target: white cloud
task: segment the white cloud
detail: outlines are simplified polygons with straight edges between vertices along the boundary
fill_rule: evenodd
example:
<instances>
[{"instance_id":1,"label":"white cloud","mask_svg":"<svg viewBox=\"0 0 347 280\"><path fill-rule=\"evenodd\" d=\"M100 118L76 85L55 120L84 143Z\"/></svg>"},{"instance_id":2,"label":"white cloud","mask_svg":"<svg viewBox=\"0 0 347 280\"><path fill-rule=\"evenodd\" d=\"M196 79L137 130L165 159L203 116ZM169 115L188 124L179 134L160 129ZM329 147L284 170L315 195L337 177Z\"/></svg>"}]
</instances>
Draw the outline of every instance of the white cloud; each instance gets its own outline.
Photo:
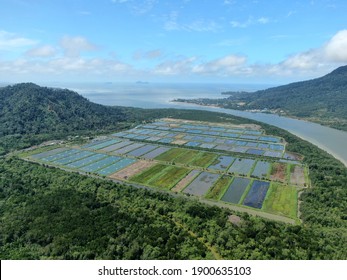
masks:
<instances>
[{"instance_id":1,"label":"white cloud","mask_svg":"<svg viewBox=\"0 0 347 280\"><path fill-rule=\"evenodd\" d=\"M145 14L151 11L153 8L156 2L156 0L143 0L141 1L135 1L135 5L134 3L131 7L132 12L135 14L140 15Z\"/></svg>"},{"instance_id":2,"label":"white cloud","mask_svg":"<svg viewBox=\"0 0 347 280\"><path fill-rule=\"evenodd\" d=\"M247 39L245 38L241 38L237 39L229 39L223 40L214 44L214 46L223 47L239 46L243 44L243 43L247 41Z\"/></svg>"},{"instance_id":3,"label":"white cloud","mask_svg":"<svg viewBox=\"0 0 347 280\"><path fill-rule=\"evenodd\" d=\"M266 17L261 17L256 19L251 16L247 19L248 20L242 22L238 21L231 21L230 23L233 28L246 28L252 25L259 24L266 24L270 22L270 19Z\"/></svg>"},{"instance_id":4,"label":"white cloud","mask_svg":"<svg viewBox=\"0 0 347 280\"><path fill-rule=\"evenodd\" d=\"M327 43L317 48L301 52L291 55L280 63L271 65L263 66L263 72L281 76L317 76L328 70L332 70L337 67L347 63L347 30L341 30L334 35Z\"/></svg>"},{"instance_id":5,"label":"white cloud","mask_svg":"<svg viewBox=\"0 0 347 280\"><path fill-rule=\"evenodd\" d=\"M257 22L261 24L265 24L269 22L269 19L265 17L262 17L258 19Z\"/></svg>"},{"instance_id":6,"label":"white cloud","mask_svg":"<svg viewBox=\"0 0 347 280\"><path fill-rule=\"evenodd\" d=\"M157 1L158 0L111 0L112 3L121 4L127 4L127 6L133 14L137 15L141 15L146 14L152 10Z\"/></svg>"},{"instance_id":7,"label":"white cloud","mask_svg":"<svg viewBox=\"0 0 347 280\"><path fill-rule=\"evenodd\" d=\"M242 72L242 67L245 65L247 58L244 56L235 55L231 54L233 55L228 55L218 59L210 61L206 63L202 63L197 65L192 69L194 73L205 74L216 74L221 76L225 76Z\"/></svg>"},{"instance_id":8,"label":"white cloud","mask_svg":"<svg viewBox=\"0 0 347 280\"><path fill-rule=\"evenodd\" d=\"M219 30L221 28L219 24L212 20L202 19L198 19L188 23L182 23L178 21L178 17L179 15L177 11L171 11L166 20L164 24L164 29L168 31L173 31L178 30L182 31L199 32L215 32Z\"/></svg>"},{"instance_id":9,"label":"white cloud","mask_svg":"<svg viewBox=\"0 0 347 280\"><path fill-rule=\"evenodd\" d=\"M154 68L152 72L157 75L163 75L167 76L176 75L181 75L190 74L194 61L196 61L196 57L188 57L190 58L185 58L181 59L168 61L161 63Z\"/></svg>"},{"instance_id":10,"label":"white cloud","mask_svg":"<svg viewBox=\"0 0 347 280\"><path fill-rule=\"evenodd\" d=\"M216 32L220 27L215 21L211 20L196 20L182 27L186 30L188 31L205 32Z\"/></svg>"},{"instance_id":11,"label":"white cloud","mask_svg":"<svg viewBox=\"0 0 347 280\"><path fill-rule=\"evenodd\" d=\"M297 13L297 11L294 11L292 10L287 13L286 17L291 17L293 15Z\"/></svg>"},{"instance_id":12,"label":"white cloud","mask_svg":"<svg viewBox=\"0 0 347 280\"><path fill-rule=\"evenodd\" d=\"M200 57L194 56L186 57L170 56L159 49L147 50L139 50L132 55L135 60L142 60L133 65L120 61L115 57L106 59L98 58L97 54L91 58L82 57L80 52L96 50L96 46L83 37L63 37L58 46L44 45L28 49L20 59L0 61L0 76L5 80L18 79L22 77L37 77L41 78L48 77L52 80L61 78L68 79L76 78L87 80L102 80L106 77L127 79L143 77L162 78L162 76L178 79L195 78L204 77L214 79L235 77L244 79L248 78L285 79L295 80L320 76L337 67L347 63L347 30L341 30L323 45L316 48L292 54L278 63L268 64L252 64L248 62L246 55L232 54L203 61ZM220 44L225 45L235 44L235 42L228 40Z\"/></svg>"},{"instance_id":13,"label":"white cloud","mask_svg":"<svg viewBox=\"0 0 347 280\"><path fill-rule=\"evenodd\" d=\"M49 65L50 69L54 69L60 71L81 71L79 70L89 71L91 70L88 61L82 58L77 58L79 57L74 58L68 57L62 57L64 58L60 58L50 61Z\"/></svg>"},{"instance_id":14,"label":"white cloud","mask_svg":"<svg viewBox=\"0 0 347 280\"><path fill-rule=\"evenodd\" d=\"M112 77L112 78L121 76L128 77L136 73L136 70L126 63L111 59L86 59L79 57L60 57L48 60L19 59L12 61L0 61L0 74L5 80L20 82L23 80L54 80L60 77L65 80L76 79L80 79L82 76L84 81L103 79L107 77Z\"/></svg>"},{"instance_id":15,"label":"white cloud","mask_svg":"<svg viewBox=\"0 0 347 280\"><path fill-rule=\"evenodd\" d=\"M334 35L327 43L319 47L290 55L282 61L272 64L255 64L247 66L249 76L256 77L263 77L282 78L294 80L319 77L338 67L347 64L347 30L341 30Z\"/></svg>"},{"instance_id":16,"label":"white cloud","mask_svg":"<svg viewBox=\"0 0 347 280\"><path fill-rule=\"evenodd\" d=\"M244 28L248 27L251 23L251 21L249 20L245 21L247 22L231 21L230 23L233 28Z\"/></svg>"},{"instance_id":17,"label":"white cloud","mask_svg":"<svg viewBox=\"0 0 347 280\"><path fill-rule=\"evenodd\" d=\"M285 68L301 70L307 70L316 68L319 64L319 62L322 58L320 50L316 49L315 50L311 50L293 55L289 57L284 61L281 63Z\"/></svg>"},{"instance_id":18,"label":"white cloud","mask_svg":"<svg viewBox=\"0 0 347 280\"><path fill-rule=\"evenodd\" d=\"M170 31L175 30L179 30L180 28L179 24L177 23L178 13L177 11L171 11L169 15L168 15L164 25L164 29Z\"/></svg>"},{"instance_id":19,"label":"white cloud","mask_svg":"<svg viewBox=\"0 0 347 280\"><path fill-rule=\"evenodd\" d=\"M46 45L42 46L28 50L26 53L27 56L34 57L51 57L55 55L57 51L56 52L56 48L50 45Z\"/></svg>"},{"instance_id":20,"label":"white cloud","mask_svg":"<svg viewBox=\"0 0 347 280\"><path fill-rule=\"evenodd\" d=\"M0 50L12 50L15 48L19 48L31 46L37 44L38 42L34 40L23 37L20 37L19 35L2 30L0 30Z\"/></svg>"},{"instance_id":21,"label":"white cloud","mask_svg":"<svg viewBox=\"0 0 347 280\"><path fill-rule=\"evenodd\" d=\"M313 78L324 74L328 70L335 68L330 62L326 61L323 54L321 49L318 48L295 54L289 56L284 60L278 63L274 64L258 64L250 65L249 68L251 69L250 73L254 76L258 76L277 78L283 77L288 79L289 78L296 80L297 79Z\"/></svg>"},{"instance_id":22,"label":"white cloud","mask_svg":"<svg viewBox=\"0 0 347 280\"><path fill-rule=\"evenodd\" d=\"M327 58L335 62L338 62L347 63L347 30L342 30L337 33L329 40L324 49L326 54Z\"/></svg>"},{"instance_id":23,"label":"white cloud","mask_svg":"<svg viewBox=\"0 0 347 280\"><path fill-rule=\"evenodd\" d=\"M159 58L163 55L162 51L159 49L154 49L156 50L145 51L141 51L141 50L134 53L133 58L136 60L146 59L151 60Z\"/></svg>"},{"instance_id":24,"label":"white cloud","mask_svg":"<svg viewBox=\"0 0 347 280\"><path fill-rule=\"evenodd\" d=\"M63 72L67 71L73 73L83 73L88 75L92 74L101 75L107 75L105 76L117 74L124 72L129 71L133 68L131 66L116 60L110 59L98 59L96 58L88 59L77 57L63 57L50 61L48 65L50 69L51 69L57 72Z\"/></svg>"},{"instance_id":25,"label":"white cloud","mask_svg":"<svg viewBox=\"0 0 347 280\"><path fill-rule=\"evenodd\" d=\"M74 37L66 36L62 38L57 46L48 45L44 45L28 49L21 58L10 60L0 60L0 75L5 80L11 81L36 80L45 80L49 79L53 80L60 77L67 80L75 78L79 79L90 80L104 79L106 77L122 76L129 77L138 71L132 67L133 66L113 58L104 59L100 58L86 58L80 54L86 51L93 51L97 49L95 45L89 42L86 38L79 36ZM148 52L147 56L154 56L156 52Z\"/></svg>"},{"instance_id":26,"label":"white cloud","mask_svg":"<svg viewBox=\"0 0 347 280\"><path fill-rule=\"evenodd\" d=\"M61 40L60 42L60 46L64 49L64 54L69 57L75 57L79 56L81 52L86 51L93 51L97 49L96 45L95 45L91 43L85 38L81 36L72 37L68 36L64 36Z\"/></svg>"},{"instance_id":27,"label":"white cloud","mask_svg":"<svg viewBox=\"0 0 347 280\"><path fill-rule=\"evenodd\" d=\"M247 57L235 55L229 55L224 57L203 63L199 62L197 57L193 56L192 57L184 58L173 60L166 61L159 64L154 68L153 73L157 75L172 76L177 75L175 76L197 75L226 76L234 74L244 73L246 68L244 68Z\"/></svg>"}]
</instances>

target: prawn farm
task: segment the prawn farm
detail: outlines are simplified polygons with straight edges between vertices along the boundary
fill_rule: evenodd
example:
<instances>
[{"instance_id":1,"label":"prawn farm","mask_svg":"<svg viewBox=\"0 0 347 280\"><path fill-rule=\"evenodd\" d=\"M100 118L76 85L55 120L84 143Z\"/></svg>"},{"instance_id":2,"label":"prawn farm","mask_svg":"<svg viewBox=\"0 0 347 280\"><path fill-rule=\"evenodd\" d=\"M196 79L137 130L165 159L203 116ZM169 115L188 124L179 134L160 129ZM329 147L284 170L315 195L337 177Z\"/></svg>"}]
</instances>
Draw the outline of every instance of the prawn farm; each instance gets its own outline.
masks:
<instances>
[{"instance_id":1,"label":"prawn farm","mask_svg":"<svg viewBox=\"0 0 347 280\"><path fill-rule=\"evenodd\" d=\"M86 143L79 145L58 144L39 147L33 147L22 153L21 157L27 160L48 166L122 182L130 185L163 191L198 199L204 202L212 202L222 207L237 207L239 211L250 209L256 213L266 213L292 219L293 222L298 222L297 214L298 210L298 191L309 186L307 168L298 157L287 152L285 139L275 136L265 134L261 127L254 125L240 125L213 123L173 119L160 119L152 123L142 124L130 129L95 138Z\"/></svg>"}]
</instances>

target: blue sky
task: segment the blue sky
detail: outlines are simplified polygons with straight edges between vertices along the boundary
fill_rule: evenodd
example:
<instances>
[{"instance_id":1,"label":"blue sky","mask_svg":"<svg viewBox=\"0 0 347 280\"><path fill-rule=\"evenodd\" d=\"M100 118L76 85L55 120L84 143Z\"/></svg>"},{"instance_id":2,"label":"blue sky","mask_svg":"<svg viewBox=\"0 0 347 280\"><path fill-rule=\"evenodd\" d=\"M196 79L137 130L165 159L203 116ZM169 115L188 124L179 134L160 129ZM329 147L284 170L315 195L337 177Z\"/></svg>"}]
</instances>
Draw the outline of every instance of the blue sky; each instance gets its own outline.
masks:
<instances>
[{"instance_id":1,"label":"blue sky","mask_svg":"<svg viewBox=\"0 0 347 280\"><path fill-rule=\"evenodd\" d=\"M99 81L130 82L139 80L154 82L205 82L277 84L317 77L325 74L339 66L347 64L347 1L337 0L304 1L260 0L177 0L173 1L157 0L100 0L96 1L76 0L0 0L0 82L16 82L31 81L39 83L52 81L69 82Z\"/></svg>"}]
</instances>

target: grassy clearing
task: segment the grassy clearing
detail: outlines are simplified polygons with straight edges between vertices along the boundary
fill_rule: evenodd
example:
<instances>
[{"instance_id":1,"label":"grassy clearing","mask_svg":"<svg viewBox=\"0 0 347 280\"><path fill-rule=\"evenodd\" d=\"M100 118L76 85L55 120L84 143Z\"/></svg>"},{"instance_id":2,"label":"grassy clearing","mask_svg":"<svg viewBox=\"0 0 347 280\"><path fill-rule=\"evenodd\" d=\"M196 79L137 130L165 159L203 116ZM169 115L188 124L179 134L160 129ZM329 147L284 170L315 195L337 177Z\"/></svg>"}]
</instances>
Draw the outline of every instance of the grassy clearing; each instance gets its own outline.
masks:
<instances>
[{"instance_id":1,"label":"grassy clearing","mask_svg":"<svg viewBox=\"0 0 347 280\"><path fill-rule=\"evenodd\" d=\"M155 158L157 160L170 162L174 160L176 158L185 153L186 153L186 149L176 148L172 148L166 152L162 154L161 154Z\"/></svg>"},{"instance_id":2,"label":"grassy clearing","mask_svg":"<svg viewBox=\"0 0 347 280\"><path fill-rule=\"evenodd\" d=\"M290 186L286 186L279 183L275 183L271 183L271 184L264 202L263 205L262 210L272 213L278 214L289 217L293 218L297 218L297 191L296 187Z\"/></svg>"},{"instance_id":3,"label":"grassy clearing","mask_svg":"<svg viewBox=\"0 0 347 280\"><path fill-rule=\"evenodd\" d=\"M190 169L174 166L168 166L159 176L149 181L148 184L163 189L170 189L180 180L190 171Z\"/></svg>"},{"instance_id":4,"label":"grassy clearing","mask_svg":"<svg viewBox=\"0 0 347 280\"><path fill-rule=\"evenodd\" d=\"M212 164L212 162L216 161L216 159L218 156L219 155L207 152L199 152L199 153L193 160L188 163L193 166L203 167L203 168L208 166Z\"/></svg>"},{"instance_id":5,"label":"grassy clearing","mask_svg":"<svg viewBox=\"0 0 347 280\"><path fill-rule=\"evenodd\" d=\"M219 200L222 196L231 183L233 178L233 177L223 175L223 176L220 177L214 185L205 196L206 198L211 199Z\"/></svg>"},{"instance_id":6,"label":"grassy clearing","mask_svg":"<svg viewBox=\"0 0 347 280\"><path fill-rule=\"evenodd\" d=\"M146 183L159 175L164 169L168 167L167 165L159 164L156 165L146 170L141 173L134 176L130 178L130 182L131 181L139 183Z\"/></svg>"},{"instance_id":7,"label":"grassy clearing","mask_svg":"<svg viewBox=\"0 0 347 280\"><path fill-rule=\"evenodd\" d=\"M266 178L268 178L269 179L273 169L273 166L275 163L270 162L270 166L267 172Z\"/></svg>"},{"instance_id":8,"label":"grassy clearing","mask_svg":"<svg viewBox=\"0 0 347 280\"><path fill-rule=\"evenodd\" d=\"M217 154L212 153L208 152L203 152L195 150L186 149L178 148L173 148L168 151L160 155L155 158L157 160L169 162L175 162L175 163L191 165L192 166L205 167L211 164L211 162L215 160L217 158Z\"/></svg>"},{"instance_id":9,"label":"grassy clearing","mask_svg":"<svg viewBox=\"0 0 347 280\"><path fill-rule=\"evenodd\" d=\"M188 150L183 150L183 153L182 153L172 160L176 163L185 164L190 164L190 161L194 158L199 154L199 151L194 150L190 150L186 149Z\"/></svg>"}]
</instances>

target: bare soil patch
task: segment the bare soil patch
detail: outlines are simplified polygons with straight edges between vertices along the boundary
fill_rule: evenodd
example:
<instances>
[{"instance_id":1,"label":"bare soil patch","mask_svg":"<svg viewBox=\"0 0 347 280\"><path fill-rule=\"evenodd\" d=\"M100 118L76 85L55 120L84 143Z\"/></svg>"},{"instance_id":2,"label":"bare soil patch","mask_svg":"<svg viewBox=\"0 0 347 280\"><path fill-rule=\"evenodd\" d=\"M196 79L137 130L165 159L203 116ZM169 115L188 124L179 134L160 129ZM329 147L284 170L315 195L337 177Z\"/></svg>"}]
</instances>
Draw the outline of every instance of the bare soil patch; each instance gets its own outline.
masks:
<instances>
[{"instance_id":1,"label":"bare soil patch","mask_svg":"<svg viewBox=\"0 0 347 280\"><path fill-rule=\"evenodd\" d=\"M299 154L292 152L286 152L288 156L289 155L291 158L291 159L300 161L303 160L303 156Z\"/></svg>"},{"instance_id":2,"label":"bare soil patch","mask_svg":"<svg viewBox=\"0 0 347 280\"><path fill-rule=\"evenodd\" d=\"M188 142L185 140L176 140L171 143L172 144L182 145Z\"/></svg>"},{"instance_id":3,"label":"bare soil patch","mask_svg":"<svg viewBox=\"0 0 347 280\"><path fill-rule=\"evenodd\" d=\"M231 215L228 217L228 221L237 226L240 226L242 224L242 220L239 216L235 215Z\"/></svg>"},{"instance_id":4,"label":"bare soil patch","mask_svg":"<svg viewBox=\"0 0 347 280\"><path fill-rule=\"evenodd\" d=\"M185 135L186 134L179 134L177 135L173 138L179 139L183 138Z\"/></svg>"},{"instance_id":5,"label":"bare soil patch","mask_svg":"<svg viewBox=\"0 0 347 280\"><path fill-rule=\"evenodd\" d=\"M162 118L163 121L170 122L175 122L182 123L187 124L185 123L192 124L206 124L206 123L211 125L220 127L237 128L242 128L260 130L261 128L261 126L256 124L238 124L240 125L233 124L229 124L225 123L221 124L211 122L199 121L185 120L181 119L167 118ZM169 124L170 127L177 127L178 125L174 123Z\"/></svg>"},{"instance_id":6,"label":"bare soil patch","mask_svg":"<svg viewBox=\"0 0 347 280\"><path fill-rule=\"evenodd\" d=\"M290 178L290 183L296 185L300 186L304 186L305 184L305 178L304 171L303 167L297 166L295 166L294 171L291 173Z\"/></svg>"},{"instance_id":7,"label":"bare soil patch","mask_svg":"<svg viewBox=\"0 0 347 280\"><path fill-rule=\"evenodd\" d=\"M138 173L139 173L146 169L151 167L156 164L156 162L150 161L141 160L117 172L110 176L110 178L117 179L126 180L131 177Z\"/></svg>"},{"instance_id":8,"label":"bare soil patch","mask_svg":"<svg viewBox=\"0 0 347 280\"><path fill-rule=\"evenodd\" d=\"M270 177L271 180L276 181L285 182L286 178L286 165L282 163L277 163L273 165L273 168L272 173Z\"/></svg>"},{"instance_id":9,"label":"bare soil patch","mask_svg":"<svg viewBox=\"0 0 347 280\"><path fill-rule=\"evenodd\" d=\"M192 170L189 174L176 184L176 186L171 189L171 190L175 192L179 192L187 186L191 181L199 172L198 170Z\"/></svg>"}]
</instances>

